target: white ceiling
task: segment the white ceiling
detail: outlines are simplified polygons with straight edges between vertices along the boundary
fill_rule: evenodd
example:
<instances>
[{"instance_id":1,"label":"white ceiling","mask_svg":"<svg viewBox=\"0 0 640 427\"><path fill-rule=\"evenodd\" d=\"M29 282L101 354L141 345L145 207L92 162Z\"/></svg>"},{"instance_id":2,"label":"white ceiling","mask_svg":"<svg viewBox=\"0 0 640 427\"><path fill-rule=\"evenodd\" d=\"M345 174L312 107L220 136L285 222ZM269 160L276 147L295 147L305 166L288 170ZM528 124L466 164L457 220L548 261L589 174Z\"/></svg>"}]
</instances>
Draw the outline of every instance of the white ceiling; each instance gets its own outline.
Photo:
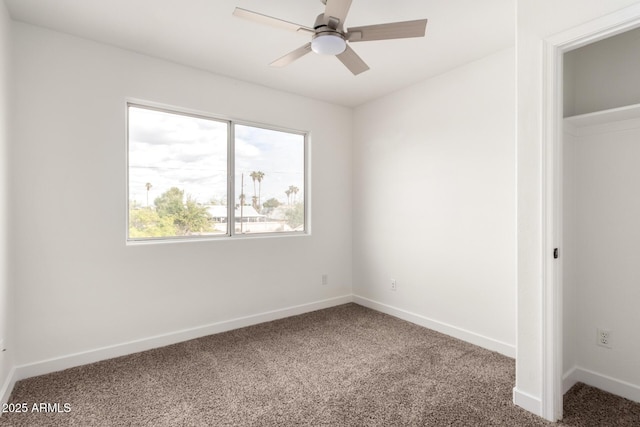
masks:
<instances>
[{"instance_id":1,"label":"white ceiling","mask_svg":"<svg viewBox=\"0 0 640 427\"><path fill-rule=\"evenodd\" d=\"M515 0L354 0L345 23L346 27L428 18L427 36L423 38L355 43L351 46L372 69L354 77L336 58L309 54L285 68L270 68L268 63L309 41L309 36L275 28L234 17L232 13L236 6L307 26L312 26L316 16L325 10L321 0L15 0L4 0L13 19L67 33L262 85L346 106L356 106L515 44Z\"/></svg>"}]
</instances>

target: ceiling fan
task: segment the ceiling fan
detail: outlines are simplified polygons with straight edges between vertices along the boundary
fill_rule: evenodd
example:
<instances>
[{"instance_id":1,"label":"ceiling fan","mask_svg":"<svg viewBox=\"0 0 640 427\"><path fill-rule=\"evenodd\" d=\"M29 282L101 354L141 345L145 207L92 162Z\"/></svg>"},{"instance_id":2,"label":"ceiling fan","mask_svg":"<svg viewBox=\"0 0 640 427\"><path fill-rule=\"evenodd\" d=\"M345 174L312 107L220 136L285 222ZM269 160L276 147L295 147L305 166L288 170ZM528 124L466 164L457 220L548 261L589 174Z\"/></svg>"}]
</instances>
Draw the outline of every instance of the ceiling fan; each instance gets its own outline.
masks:
<instances>
[{"instance_id":1,"label":"ceiling fan","mask_svg":"<svg viewBox=\"0 0 640 427\"><path fill-rule=\"evenodd\" d=\"M326 5L324 13L317 16L313 27L308 27L240 8L235 8L232 15L296 32L305 32L312 35L312 41L274 61L270 65L276 67L283 67L312 51L319 54L335 55L355 76L369 69L367 65L354 51L347 43L404 38L421 37L425 35L427 19L363 26L345 29L344 22L353 0L320 0Z\"/></svg>"}]
</instances>

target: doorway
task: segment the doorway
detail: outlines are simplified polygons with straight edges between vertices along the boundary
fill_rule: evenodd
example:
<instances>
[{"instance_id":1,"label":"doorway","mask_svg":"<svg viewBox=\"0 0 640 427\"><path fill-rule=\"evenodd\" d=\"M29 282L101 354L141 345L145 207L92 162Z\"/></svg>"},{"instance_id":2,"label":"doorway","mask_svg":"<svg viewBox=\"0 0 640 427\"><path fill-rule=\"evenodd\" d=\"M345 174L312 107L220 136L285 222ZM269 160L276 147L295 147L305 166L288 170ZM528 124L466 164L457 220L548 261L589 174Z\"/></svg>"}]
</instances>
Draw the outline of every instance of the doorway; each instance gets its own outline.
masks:
<instances>
[{"instance_id":1,"label":"doorway","mask_svg":"<svg viewBox=\"0 0 640 427\"><path fill-rule=\"evenodd\" d=\"M563 394L577 382L582 382L635 401L640 401L640 372L637 368L640 352L636 327L640 322L640 313L635 306L640 298L640 254L636 248L640 239L640 197L636 196L640 183L640 97L640 29L633 29L564 54L563 157L563 277Z\"/></svg>"},{"instance_id":2,"label":"doorway","mask_svg":"<svg viewBox=\"0 0 640 427\"><path fill-rule=\"evenodd\" d=\"M567 215L576 214L570 210L576 206L566 206L564 195L568 184L564 179L565 167L564 156L568 154L564 142L566 130L563 117L565 109L563 76L565 54L575 50L640 27L640 8L629 8L630 13L610 15L555 36L545 41L545 68L544 73L545 95L543 125L544 136L543 179L544 218L543 222L543 247L545 262L543 268L544 280L543 317L544 321L543 336L544 353L543 358L543 411L547 418L561 419L563 394L572 381L582 381L606 390L598 380L611 376L606 374L597 376L590 375L596 371L584 368L572 370L571 361L575 359L576 348L565 340L565 336L575 310L569 303L575 290L575 281L565 283L565 279L575 272L572 248L577 243L565 241L565 237L571 234L571 227L565 222ZM603 323L601 330L610 334L608 339L615 339L616 333ZM595 327L591 338L586 338L595 345L596 333ZM630 391L617 389L615 393L620 394ZM631 391L640 391L635 389L632 385ZM602 346L602 352L607 348Z\"/></svg>"}]
</instances>

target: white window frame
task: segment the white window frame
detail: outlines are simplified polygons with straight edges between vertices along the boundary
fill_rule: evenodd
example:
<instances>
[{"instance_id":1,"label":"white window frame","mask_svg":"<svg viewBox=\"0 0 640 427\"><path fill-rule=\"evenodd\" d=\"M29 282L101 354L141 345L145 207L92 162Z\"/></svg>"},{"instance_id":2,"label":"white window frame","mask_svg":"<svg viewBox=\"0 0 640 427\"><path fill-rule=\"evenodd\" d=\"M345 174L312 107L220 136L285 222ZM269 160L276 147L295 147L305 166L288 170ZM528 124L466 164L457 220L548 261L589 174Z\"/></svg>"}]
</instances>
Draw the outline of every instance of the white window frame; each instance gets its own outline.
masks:
<instances>
[{"instance_id":1,"label":"white window frame","mask_svg":"<svg viewBox=\"0 0 640 427\"><path fill-rule=\"evenodd\" d=\"M309 168L310 132L261 123L220 116L193 110L138 100L131 99L126 101L125 108L125 148L126 170L125 189L126 198L125 207L125 239L127 245L132 245L183 242L233 240L242 239L290 237L309 236L311 232L310 209L310 172ZM227 232L223 234L211 235L175 236L133 238L129 237L129 212L130 208L129 187L129 107L138 108L226 123L227 127ZM303 137L303 182L304 230L298 231L236 233L235 228L235 201L236 197L235 184L235 125L249 126L256 128L299 135Z\"/></svg>"}]
</instances>

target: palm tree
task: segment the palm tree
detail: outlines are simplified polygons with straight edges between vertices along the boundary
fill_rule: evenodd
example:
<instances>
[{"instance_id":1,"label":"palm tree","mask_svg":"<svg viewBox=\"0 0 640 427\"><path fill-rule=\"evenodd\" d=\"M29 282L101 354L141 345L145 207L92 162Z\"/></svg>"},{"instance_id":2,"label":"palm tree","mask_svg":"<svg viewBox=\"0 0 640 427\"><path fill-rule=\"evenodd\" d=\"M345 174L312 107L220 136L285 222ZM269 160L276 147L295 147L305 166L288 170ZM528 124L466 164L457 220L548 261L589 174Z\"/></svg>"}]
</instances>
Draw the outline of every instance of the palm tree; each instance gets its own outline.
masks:
<instances>
[{"instance_id":1,"label":"palm tree","mask_svg":"<svg viewBox=\"0 0 640 427\"><path fill-rule=\"evenodd\" d=\"M250 173L250 177L252 178L254 190L253 202L252 204L255 209L256 207L257 195L256 186L256 182L258 178L258 173L257 171L253 171Z\"/></svg>"},{"instance_id":2,"label":"palm tree","mask_svg":"<svg viewBox=\"0 0 640 427\"><path fill-rule=\"evenodd\" d=\"M148 182L145 185L145 186L147 193L146 197L147 201L147 207L149 207L149 191L152 187L152 184Z\"/></svg>"},{"instance_id":3,"label":"palm tree","mask_svg":"<svg viewBox=\"0 0 640 427\"><path fill-rule=\"evenodd\" d=\"M265 173L261 171L258 171L257 173L258 189L258 198L257 205L260 210L261 204L261 182L265 175Z\"/></svg>"},{"instance_id":4,"label":"palm tree","mask_svg":"<svg viewBox=\"0 0 640 427\"><path fill-rule=\"evenodd\" d=\"M290 185L289 190L293 196L293 201L295 204L296 200L296 196L299 191L299 188L295 186L291 186Z\"/></svg>"},{"instance_id":5,"label":"palm tree","mask_svg":"<svg viewBox=\"0 0 640 427\"><path fill-rule=\"evenodd\" d=\"M261 182L265 174L261 171L253 171L250 175L253 181L254 191L253 204L254 208L258 211L260 210L260 200L261 186ZM256 193L256 180L258 183L258 190Z\"/></svg>"},{"instance_id":6,"label":"palm tree","mask_svg":"<svg viewBox=\"0 0 640 427\"><path fill-rule=\"evenodd\" d=\"M290 189L289 189L285 191L285 193L287 196L287 204L290 204L290 197L291 193L292 193Z\"/></svg>"}]
</instances>

